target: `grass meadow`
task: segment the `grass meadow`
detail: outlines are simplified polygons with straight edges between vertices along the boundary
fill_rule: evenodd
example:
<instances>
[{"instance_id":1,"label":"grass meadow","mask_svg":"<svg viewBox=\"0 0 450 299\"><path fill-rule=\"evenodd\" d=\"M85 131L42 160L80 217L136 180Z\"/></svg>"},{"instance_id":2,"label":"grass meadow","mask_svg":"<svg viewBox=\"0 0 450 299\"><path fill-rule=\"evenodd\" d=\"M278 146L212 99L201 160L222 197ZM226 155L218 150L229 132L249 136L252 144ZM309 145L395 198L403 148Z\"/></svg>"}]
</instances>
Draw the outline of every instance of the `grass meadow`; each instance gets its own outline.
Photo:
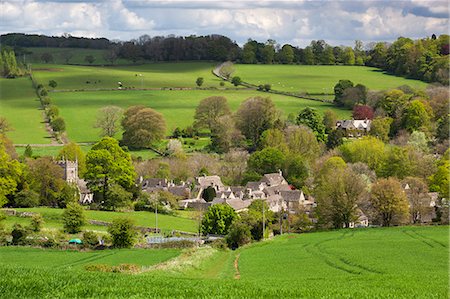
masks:
<instances>
[{"instance_id":1,"label":"grass meadow","mask_svg":"<svg viewBox=\"0 0 450 299\"><path fill-rule=\"evenodd\" d=\"M365 85L372 90L384 90L397 87L403 85L408 85L414 88L425 89L428 84L418 80L408 79L387 74L376 68L360 66L329 66L291 65L250 65L240 64L235 66L236 70L234 75L240 76L243 81L257 85L268 83L271 84L273 89L293 92L316 93L327 93L334 94L333 88L338 81L342 79L348 79L357 84L359 83Z\"/></svg>"},{"instance_id":2,"label":"grass meadow","mask_svg":"<svg viewBox=\"0 0 450 299\"><path fill-rule=\"evenodd\" d=\"M228 298L448 298L448 226L436 227L403 227L344 230L295 235L285 235L241 248L235 251L222 251L204 248L192 253L184 251L170 262L162 263L153 270L139 274L129 274L90 272L81 269L80 265L87 263L103 263L125 262L141 265L156 262L178 253L156 250L125 250L126 254L114 251L105 251L106 257L101 253L88 253L58 252L29 248L13 249L0 247L0 293L7 298L18 297L60 298L79 297L158 298L185 298L189 297ZM177 261L182 262L177 269L169 266ZM62 257L67 254L67 261Z\"/></svg>"},{"instance_id":3,"label":"grass meadow","mask_svg":"<svg viewBox=\"0 0 450 299\"><path fill-rule=\"evenodd\" d=\"M10 123L14 130L7 134L15 143L34 144L46 144L52 142L45 129L45 125L43 122L42 110L40 110L40 103L33 88L30 78L25 77L14 79L6 79L0 78L0 116L6 117L7 121Z\"/></svg>"},{"instance_id":4,"label":"grass meadow","mask_svg":"<svg viewBox=\"0 0 450 299\"><path fill-rule=\"evenodd\" d=\"M110 212L102 211L86 210L85 215L88 220L97 220L110 222L114 219L121 217L127 217L133 219L136 225L146 227L155 227L156 223L156 217L155 213L143 211L135 212ZM163 231L180 230L190 232L198 232L198 224L196 220L190 219L191 215L187 213L181 213L176 216L157 214L158 227ZM36 208L18 208L14 210L22 212L32 212L39 213L43 216L45 223L43 228L54 229L63 229L62 218L63 209L48 208L42 207L38 207ZM12 226L15 222L26 225L30 223L30 218L26 218L13 216L8 216L6 220L6 226ZM83 228L102 231L106 231L106 226L91 225L89 224Z\"/></svg>"}]
</instances>

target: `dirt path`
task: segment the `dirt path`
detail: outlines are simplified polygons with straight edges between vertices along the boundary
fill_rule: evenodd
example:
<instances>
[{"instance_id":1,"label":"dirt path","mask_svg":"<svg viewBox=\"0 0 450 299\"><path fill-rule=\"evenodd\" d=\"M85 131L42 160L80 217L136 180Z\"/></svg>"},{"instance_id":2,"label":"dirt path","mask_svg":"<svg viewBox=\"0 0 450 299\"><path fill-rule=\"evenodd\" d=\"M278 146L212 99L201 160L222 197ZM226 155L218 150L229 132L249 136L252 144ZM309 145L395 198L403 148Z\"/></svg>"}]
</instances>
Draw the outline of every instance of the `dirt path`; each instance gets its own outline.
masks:
<instances>
[{"instance_id":1,"label":"dirt path","mask_svg":"<svg viewBox=\"0 0 450 299\"><path fill-rule=\"evenodd\" d=\"M238 264L239 260L240 254L237 254L237 255L234 262L235 274L234 279L240 279L240 273Z\"/></svg>"}]
</instances>

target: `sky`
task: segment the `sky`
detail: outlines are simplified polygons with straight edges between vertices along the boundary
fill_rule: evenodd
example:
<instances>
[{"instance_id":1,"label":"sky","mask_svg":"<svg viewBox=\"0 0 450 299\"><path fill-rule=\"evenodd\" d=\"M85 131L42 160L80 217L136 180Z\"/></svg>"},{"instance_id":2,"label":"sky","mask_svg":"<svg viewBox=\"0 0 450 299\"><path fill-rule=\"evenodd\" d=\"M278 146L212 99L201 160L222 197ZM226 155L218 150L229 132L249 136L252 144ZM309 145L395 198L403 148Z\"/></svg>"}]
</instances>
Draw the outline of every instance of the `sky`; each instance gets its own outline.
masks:
<instances>
[{"instance_id":1,"label":"sky","mask_svg":"<svg viewBox=\"0 0 450 299\"><path fill-rule=\"evenodd\" d=\"M449 33L449 1L419 0L334 0L330 1L320 0L277 1L255 0L223 1L171 0L165 1L141 0L0 0L0 33L22 33L60 36L65 33L75 36L90 37L105 37L111 40L129 41L145 34L152 36L165 36L171 34L178 36L218 34L225 35L242 46L249 38L262 42L272 39L282 45L286 43L296 46L304 47L314 40L322 39L333 46L344 45L353 45L355 40L361 40L366 44L376 41L393 41L400 36L418 38Z\"/></svg>"}]
</instances>

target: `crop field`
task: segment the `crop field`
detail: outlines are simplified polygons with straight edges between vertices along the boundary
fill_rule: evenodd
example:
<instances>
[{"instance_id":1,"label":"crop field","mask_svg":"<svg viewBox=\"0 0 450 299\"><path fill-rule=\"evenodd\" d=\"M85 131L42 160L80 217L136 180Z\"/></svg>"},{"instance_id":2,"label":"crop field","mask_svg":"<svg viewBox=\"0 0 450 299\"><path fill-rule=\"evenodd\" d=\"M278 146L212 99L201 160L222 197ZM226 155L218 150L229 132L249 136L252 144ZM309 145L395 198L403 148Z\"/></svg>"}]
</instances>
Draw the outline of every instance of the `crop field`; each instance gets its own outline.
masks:
<instances>
[{"instance_id":1,"label":"crop field","mask_svg":"<svg viewBox=\"0 0 450 299\"><path fill-rule=\"evenodd\" d=\"M156 223L156 217L155 213L142 211L136 212L110 212L102 211L86 210L85 215L88 220L97 220L109 222L116 218L123 217L127 217L132 219L135 221L135 225L147 227L155 227ZM180 214L180 216L175 216L158 214L158 228L164 231L179 230L190 232L198 232L198 223L190 218L187 214ZM60 229L63 227L62 220L62 216L63 210L50 208L38 207L40 208L19 208L14 210L22 212L33 212L40 213L43 217L45 222L44 227L54 229ZM30 222L30 218L16 217L11 216L7 218L6 224L12 226L13 223L20 223L25 225ZM106 226L88 225L84 229L106 230Z\"/></svg>"},{"instance_id":2,"label":"crop field","mask_svg":"<svg viewBox=\"0 0 450 299\"><path fill-rule=\"evenodd\" d=\"M333 89L336 83L342 79L348 79L357 84L362 84L373 90L383 90L397 87L403 85L409 85L414 88L425 89L427 83L417 80L403 78L386 74L376 68L359 66L319 66L297 65L243 65L235 65L236 71L234 75L240 76L243 81L257 85L268 83L271 84L273 89L293 92L324 93L334 93Z\"/></svg>"},{"instance_id":3,"label":"crop field","mask_svg":"<svg viewBox=\"0 0 450 299\"><path fill-rule=\"evenodd\" d=\"M0 293L6 297L38 297L42 298L93 297L152 298L156 297L277 298L448 298L448 226L437 227L404 227L345 230L295 235L286 235L231 251L225 251L203 248L190 256L185 252L174 258L172 264L181 263L178 268L170 267L170 263L164 263L150 271L134 275L114 273L87 272L79 267L68 268L54 266L65 260L53 251L22 248L16 251L8 248L0 248ZM121 262L143 264L166 258L169 254L148 250L150 256L136 258L146 254L137 250L128 252L123 260L117 252L106 258L117 259ZM67 263L85 263L76 257L84 253L62 253L68 255ZM51 259L55 257L48 265L39 261Z\"/></svg>"},{"instance_id":4,"label":"crop field","mask_svg":"<svg viewBox=\"0 0 450 299\"><path fill-rule=\"evenodd\" d=\"M40 104L33 88L31 80L26 77L14 79L6 79L0 78L0 116L6 117L14 130L7 135L16 143L32 144L35 143L50 143L43 121L42 112L40 109Z\"/></svg>"}]
</instances>

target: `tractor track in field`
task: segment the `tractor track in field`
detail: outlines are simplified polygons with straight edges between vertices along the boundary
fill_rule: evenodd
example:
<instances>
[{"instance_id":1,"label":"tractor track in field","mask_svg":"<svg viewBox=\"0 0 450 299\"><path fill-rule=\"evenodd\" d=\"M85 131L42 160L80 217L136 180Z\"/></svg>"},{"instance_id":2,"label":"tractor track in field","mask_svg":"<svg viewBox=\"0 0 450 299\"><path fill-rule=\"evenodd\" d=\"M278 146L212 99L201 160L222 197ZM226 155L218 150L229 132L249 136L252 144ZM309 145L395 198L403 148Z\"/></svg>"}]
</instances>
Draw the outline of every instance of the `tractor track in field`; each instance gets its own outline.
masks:
<instances>
[{"instance_id":1,"label":"tractor track in field","mask_svg":"<svg viewBox=\"0 0 450 299\"><path fill-rule=\"evenodd\" d=\"M358 264L340 256L335 254L328 251L322 246L324 243L345 238L350 238L354 236L354 231L350 232L344 232L341 236L334 238L324 240L313 244L309 244L304 247L306 251L312 255L315 255L319 257L329 266L338 270L343 271L350 274L360 275L366 272L374 274L383 274L383 272L371 268L363 265Z\"/></svg>"},{"instance_id":2,"label":"tractor track in field","mask_svg":"<svg viewBox=\"0 0 450 299\"><path fill-rule=\"evenodd\" d=\"M105 255L98 254L95 254L92 256L80 259L70 263L63 264L57 267L57 268L66 267L76 266L87 262L91 262L99 260L104 258L115 254L115 252L110 253Z\"/></svg>"},{"instance_id":3,"label":"tractor track in field","mask_svg":"<svg viewBox=\"0 0 450 299\"><path fill-rule=\"evenodd\" d=\"M234 279L235 279L239 280L241 276L240 274L239 267L239 263L238 265L240 254L237 254L235 259L234 262L235 274Z\"/></svg>"},{"instance_id":4,"label":"tractor track in field","mask_svg":"<svg viewBox=\"0 0 450 299\"><path fill-rule=\"evenodd\" d=\"M427 236L425 236L413 230L402 230L402 234L403 233L413 239L423 243L428 246L432 248L436 248L434 247L439 246L446 248L448 247L447 245L441 242Z\"/></svg>"}]
</instances>

